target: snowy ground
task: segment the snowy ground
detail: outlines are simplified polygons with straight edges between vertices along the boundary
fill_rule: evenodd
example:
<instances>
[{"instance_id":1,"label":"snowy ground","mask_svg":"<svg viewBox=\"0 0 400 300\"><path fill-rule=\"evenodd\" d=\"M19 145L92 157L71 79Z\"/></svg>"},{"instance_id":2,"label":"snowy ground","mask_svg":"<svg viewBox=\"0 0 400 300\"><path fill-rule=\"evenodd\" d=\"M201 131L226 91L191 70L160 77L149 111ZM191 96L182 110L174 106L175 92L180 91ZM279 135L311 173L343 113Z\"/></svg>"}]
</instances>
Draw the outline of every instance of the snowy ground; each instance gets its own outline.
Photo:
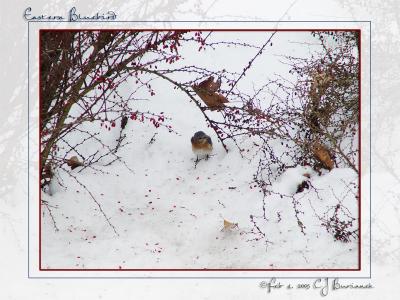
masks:
<instances>
[{"instance_id":1,"label":"snowy ground","mask_svg":"<svg viewBox=\"0 0 400 300\"><path fill-rule=\"evenodd\" d=\"M358 268L357 240L346 243L336 241L322 226L315 213L321 214L337 203L338 197L353 215L357 216L357 203L345 193L346 185L357 181L357 176L351 169L335 169L320 176L307 168L299 167L287 170L274 184L274 191L291 196L295 194L298 184L305 179L304 174L310 174L310 181L315 188L325 194L323 203L315 194L306 190L293 198L274 195L266 199L266 220L259 220L258 224L265 233L268 243L251 233L253 226L250 215L257 218L263 214L262 193L251 184L257 161L250 162L241 157L234 145L228 145L231 151L226 153L206 124L198 109L181 93L171 88L164 82L159 82L155 88L157 97L137 103L137 108L163 114L171 118L170 123L179 134L170 133L166 130L130 120L125 130L129 144L121 149L119 154L133 172L117 160L112 166L95 166L103 172L86 169L80 173L78 168L72 172L91 192L120 235L115 234L90 196L74 179L60 171L60 175L67 189L54 185L54 195L43 194L43 199L48 201L54 208L52 212L59 231L55 231L47 210L43 209L42 244L42 268L127 268L132 269L183 268L187 269L216 268ZM213 156L207 161L203 160L194 168L194 156L191 150L190 138L197 130L203 130L212 137L214 144ZM112 144L119 135L119 127L111 130L100 128L102 140ZM305 236L301 231L293 207L293 199L298 200L302 213L300 218L305 228ZM223 230L225 220L239 224L235 228ZM289 44L287 43L273 50L278 52ZM269 66L279 65L277 57ZM243 62L252 56L243 55ZM155 142L149 143L156 132Z\"/></svg>"}]
</instances>

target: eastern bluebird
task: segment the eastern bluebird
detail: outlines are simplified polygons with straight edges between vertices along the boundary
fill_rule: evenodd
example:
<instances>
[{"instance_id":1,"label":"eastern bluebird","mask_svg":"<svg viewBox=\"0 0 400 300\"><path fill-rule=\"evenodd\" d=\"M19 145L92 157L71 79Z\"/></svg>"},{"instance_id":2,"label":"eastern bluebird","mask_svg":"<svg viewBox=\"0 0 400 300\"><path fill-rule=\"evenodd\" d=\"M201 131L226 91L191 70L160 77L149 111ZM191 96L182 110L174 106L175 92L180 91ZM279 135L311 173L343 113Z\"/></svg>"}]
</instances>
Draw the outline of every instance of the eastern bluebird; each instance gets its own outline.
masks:
<instances>
[{"instance_id":1,"label":"eastern bluebird","mask_svg":"<svg viewBox=\"0 0 400 300\"><path fill-rule=\"evenodd\" d=\"M212 141L210 137L203 132L201 131L197 131L191 139L193 153L194 152L197 156L202 155L206 155L207 159L212 150L213 150Z\"/></svg>"}]
</instances>

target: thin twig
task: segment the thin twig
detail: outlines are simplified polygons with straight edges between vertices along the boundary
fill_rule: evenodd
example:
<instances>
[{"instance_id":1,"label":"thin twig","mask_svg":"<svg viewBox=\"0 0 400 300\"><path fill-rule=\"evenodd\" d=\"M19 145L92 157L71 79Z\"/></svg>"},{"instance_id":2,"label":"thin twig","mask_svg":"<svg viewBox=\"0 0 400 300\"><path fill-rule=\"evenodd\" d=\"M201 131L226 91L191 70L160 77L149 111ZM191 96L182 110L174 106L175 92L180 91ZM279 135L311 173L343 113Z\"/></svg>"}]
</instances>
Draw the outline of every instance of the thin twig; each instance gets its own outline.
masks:
<instances>
[{"instance_id":1,"label":"thin twig","mask_svg":"<svg viewBox=\"0 0 400 300\"><path fill-rule=\"evenodd\" d=\"M92 199L98 207L100 211L109 225L113 230L116 235L119 236L119 234L116 229L115 227L110 221L106 214L102 208L100 204L96 199L89 189L82 183L78 180L78 178L66 170L67 169L61 168L71 177L82 187L87 191Z\"/></svg>"}]
</instances>

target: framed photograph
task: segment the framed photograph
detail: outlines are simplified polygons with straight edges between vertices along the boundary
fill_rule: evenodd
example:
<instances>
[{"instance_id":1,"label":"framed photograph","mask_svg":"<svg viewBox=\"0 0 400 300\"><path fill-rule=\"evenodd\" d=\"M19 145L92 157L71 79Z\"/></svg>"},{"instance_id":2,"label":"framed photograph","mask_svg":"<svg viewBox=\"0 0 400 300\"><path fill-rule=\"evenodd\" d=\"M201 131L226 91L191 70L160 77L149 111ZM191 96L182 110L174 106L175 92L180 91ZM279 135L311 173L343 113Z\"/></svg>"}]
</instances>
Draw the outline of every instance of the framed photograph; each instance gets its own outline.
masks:
<instances>
[{"instance_id":1,"label":"framed photograph","mask_svg":"<svg viewBox=\"0 0 400 300\"><path fill-rule=\"evenodd\" d=\"M0 180L0 234L3 294L6 299L52 299L91 298L112 299L132 296L141 299L214 299L316 298L391 299L395 295L399 276L399 260L398 153L398 37L397 6L390 2L354 3L348 0L275 2L257 1L247 3L230 1L123 1L64 3L34 0L16 5L6 3L1 11L2 35L2 96L0 147L3 170Z\"/></svg>"}]
</instances>

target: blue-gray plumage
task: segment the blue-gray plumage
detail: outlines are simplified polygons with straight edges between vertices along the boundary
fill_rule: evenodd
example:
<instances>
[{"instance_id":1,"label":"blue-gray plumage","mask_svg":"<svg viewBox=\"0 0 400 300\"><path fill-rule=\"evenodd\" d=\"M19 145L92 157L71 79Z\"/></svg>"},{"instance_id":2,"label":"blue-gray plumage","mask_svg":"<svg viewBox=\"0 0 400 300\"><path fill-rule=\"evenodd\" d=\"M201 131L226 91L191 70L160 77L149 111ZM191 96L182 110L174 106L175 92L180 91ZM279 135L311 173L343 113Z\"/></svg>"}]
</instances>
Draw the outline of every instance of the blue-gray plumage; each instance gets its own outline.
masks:
<instances>
[{"instance_id":1,"label":"blue-gray plumage","mask_svg":"<svg viewBox=\"0 0 400 300\"><path fill-rule=\"evenodd\" d=\"M211 137L206 134L202 131L197 131L191 139L192 147L193 152L197 155L209 155L212 151L213 149Z\"/></svg>"}]
</instances>

